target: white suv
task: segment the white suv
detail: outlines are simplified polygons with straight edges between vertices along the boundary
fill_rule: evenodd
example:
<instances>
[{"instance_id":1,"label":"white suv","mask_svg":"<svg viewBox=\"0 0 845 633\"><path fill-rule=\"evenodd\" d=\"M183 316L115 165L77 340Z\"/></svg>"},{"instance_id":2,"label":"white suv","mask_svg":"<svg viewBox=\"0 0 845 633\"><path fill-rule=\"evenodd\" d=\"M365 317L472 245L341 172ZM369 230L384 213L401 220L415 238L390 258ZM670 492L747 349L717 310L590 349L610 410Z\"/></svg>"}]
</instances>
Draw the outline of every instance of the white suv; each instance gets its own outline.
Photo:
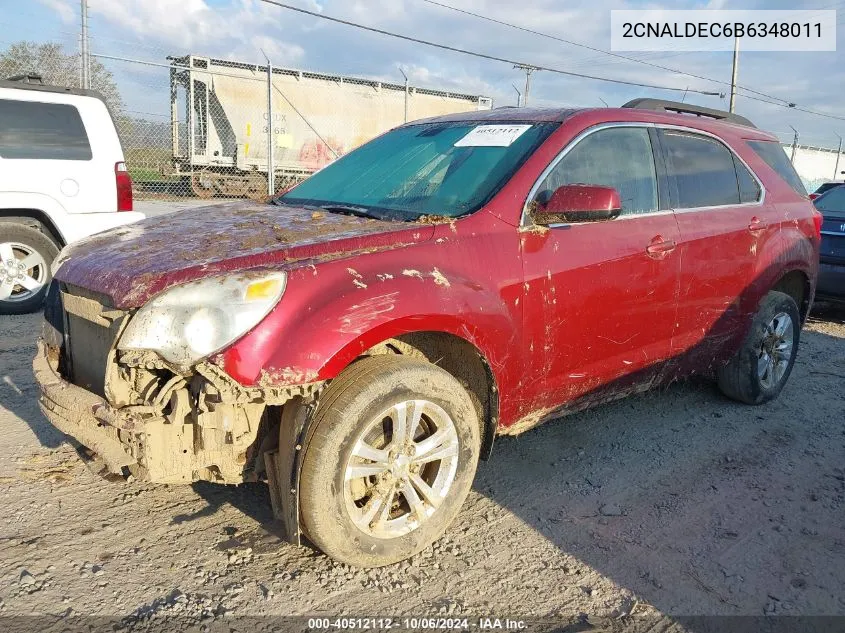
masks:
<instances>
[{"instance_id":1,"label":"white suv","mask_svg":"<svg viewBox=\"0 0 845 633\"><path fill-rule=\"evenodd\" d=\"M0 314L18 314L39 310L51 278L50 265L63 246L98 232L142 219L144 214L132 211L132 186L113 119L102 97L95 92L43 85L35 75L0 80Z\"/></svg>"}]
</instances>

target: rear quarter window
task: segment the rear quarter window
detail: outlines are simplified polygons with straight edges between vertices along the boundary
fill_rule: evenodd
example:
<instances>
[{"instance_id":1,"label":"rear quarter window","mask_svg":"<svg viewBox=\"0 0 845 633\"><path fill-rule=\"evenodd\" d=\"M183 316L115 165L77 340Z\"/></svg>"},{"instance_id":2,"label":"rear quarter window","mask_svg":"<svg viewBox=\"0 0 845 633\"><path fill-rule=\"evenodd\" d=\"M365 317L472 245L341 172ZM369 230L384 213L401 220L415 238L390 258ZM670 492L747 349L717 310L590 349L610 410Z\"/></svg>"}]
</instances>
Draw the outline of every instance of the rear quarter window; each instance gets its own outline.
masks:
<instances>
[{"instance_id":1,"label":"rear quarter window","mask_svg":"<svg viewBox=\"0 0 845 633\"><path fill-rule=\"evenodd\" d=\"M807 196L807 192L800 178L791 163L779 142L771 141L749 140L745 143L765 162L797 193L803 196Z\"/></svg>"},{"instance_id":2,"label":"rear quarter window","mask_svg":"<svg viewBox=\"0 0 845 633\"><path fill-rule=\"evenodd\" d=\"M0 158L11 159L91 160L92 154L85 128L77 108L71 105L0 99Z\"/></svg>"},{"instance_id":3,"label":"rear quarter window","mask_svg":"<svg viewBox=\"0 0 845 633\"><path fill-rule=\"evenodd\" d=\"M733 155L734 164L736 171L737 179L739 187L740 203L751 203L759 201L761 196L761 191L760 186L757 181L737 157Z\"/></svg>"}]
</instances>

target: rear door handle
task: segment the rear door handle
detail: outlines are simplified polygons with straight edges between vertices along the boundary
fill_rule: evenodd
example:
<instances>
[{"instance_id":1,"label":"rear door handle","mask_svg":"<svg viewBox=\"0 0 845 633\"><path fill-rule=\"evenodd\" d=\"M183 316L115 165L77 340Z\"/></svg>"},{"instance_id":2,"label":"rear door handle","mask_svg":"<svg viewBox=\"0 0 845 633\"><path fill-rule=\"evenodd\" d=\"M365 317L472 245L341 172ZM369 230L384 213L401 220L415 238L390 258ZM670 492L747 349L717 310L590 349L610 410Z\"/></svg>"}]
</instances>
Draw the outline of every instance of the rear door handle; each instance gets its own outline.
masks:
<instances>
[{"instance_id":1,"label":"rear door handle","mask_svg":"<svg viewBox=\"0 0 845 633\"><path fill-rule=\"evenodd\" d=\"M761 231L765 228L763 223L757 216L753 216L750 221L748 225L748 230L753 233Z\"/></svg>"},{"instance_id":2,"label":"rear door handle","mask_svg":"<svg viewBox=\"0 0 845 633\"><path fill-rule=\"evenodd\" d=\"M667 240L658 235L652 239L646 250L648 255L656 259L658 259L673 251L676 247L676 242L672 240Z\"/></svg>"}]
</instances>

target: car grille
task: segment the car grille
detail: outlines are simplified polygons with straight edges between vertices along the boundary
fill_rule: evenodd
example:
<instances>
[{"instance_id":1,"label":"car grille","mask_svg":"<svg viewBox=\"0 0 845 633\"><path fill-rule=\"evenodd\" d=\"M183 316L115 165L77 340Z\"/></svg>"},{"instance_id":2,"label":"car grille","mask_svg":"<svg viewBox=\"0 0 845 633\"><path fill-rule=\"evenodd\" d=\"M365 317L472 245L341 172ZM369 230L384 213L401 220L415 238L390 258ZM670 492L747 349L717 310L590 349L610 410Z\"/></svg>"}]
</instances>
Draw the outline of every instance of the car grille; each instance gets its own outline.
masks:
<instances>
[{"instance_id":1,"label":"car grille","mask_svg":"<svg viewBox=\"0 0 845 633\"><path fill-rule=\"evenodd\" d=\"M105 378L111 352L118 335L126 313L120 310L113 309L103 297L79 288L68 286L63 286L60 293L61 301L62 329L64 351L61 369L64 378L76 385L105 398Z\"/></svg>"}]
</instances>

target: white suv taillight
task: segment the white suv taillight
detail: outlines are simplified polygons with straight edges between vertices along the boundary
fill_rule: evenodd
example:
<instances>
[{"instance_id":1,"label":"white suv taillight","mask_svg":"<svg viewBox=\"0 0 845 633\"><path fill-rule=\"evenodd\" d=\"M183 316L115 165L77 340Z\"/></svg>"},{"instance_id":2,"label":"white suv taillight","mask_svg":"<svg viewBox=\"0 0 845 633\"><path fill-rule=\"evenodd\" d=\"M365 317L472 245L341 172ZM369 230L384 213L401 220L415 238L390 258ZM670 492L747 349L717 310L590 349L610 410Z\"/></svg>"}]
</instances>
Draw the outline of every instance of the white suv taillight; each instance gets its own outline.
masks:
<instances>
[{"instance_id":1,"label":"white suv taillight","mask_svg":"<svg viewBox=\"0 0 845 633\"><path fill-rule=\"evenodd\" d=\"M133 205L132 182L124 161L115 163L115 173L117 196L117 211L133 211Z\"/></svg>"}]
</instances>

